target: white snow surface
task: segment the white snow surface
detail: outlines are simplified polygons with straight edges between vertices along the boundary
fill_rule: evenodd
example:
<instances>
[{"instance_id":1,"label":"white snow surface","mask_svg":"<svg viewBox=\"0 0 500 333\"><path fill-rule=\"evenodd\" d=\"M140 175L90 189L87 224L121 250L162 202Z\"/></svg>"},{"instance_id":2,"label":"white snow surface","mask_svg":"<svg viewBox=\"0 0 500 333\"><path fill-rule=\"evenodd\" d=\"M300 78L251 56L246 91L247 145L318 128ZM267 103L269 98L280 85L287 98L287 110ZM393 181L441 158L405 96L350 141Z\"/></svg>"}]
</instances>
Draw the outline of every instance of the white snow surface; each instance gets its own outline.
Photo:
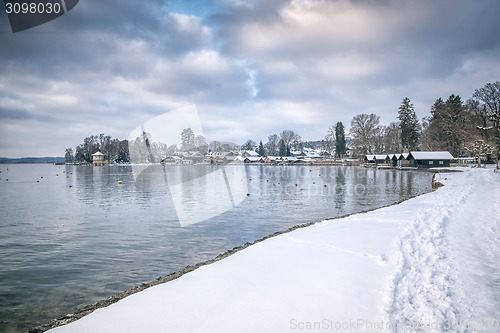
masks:
<instances>
[{"instance_id":1,"label":"white snow surface","mask_svg":"<svg viewBox=\"0 0 500 333\"><path fill-rule=\"evenodd\" d=\"M499 332L500 308L500 175L491 169L463 169L463 173L436 174L436 179L446 185L436 191L411 199L400 204L335 220L329 220L260 242L216 263L202 267L175 280L140 292L67 325L50 330L55 333L64 332L291 332L300 331L385 332Z\"/></svg>"}]
</instances>

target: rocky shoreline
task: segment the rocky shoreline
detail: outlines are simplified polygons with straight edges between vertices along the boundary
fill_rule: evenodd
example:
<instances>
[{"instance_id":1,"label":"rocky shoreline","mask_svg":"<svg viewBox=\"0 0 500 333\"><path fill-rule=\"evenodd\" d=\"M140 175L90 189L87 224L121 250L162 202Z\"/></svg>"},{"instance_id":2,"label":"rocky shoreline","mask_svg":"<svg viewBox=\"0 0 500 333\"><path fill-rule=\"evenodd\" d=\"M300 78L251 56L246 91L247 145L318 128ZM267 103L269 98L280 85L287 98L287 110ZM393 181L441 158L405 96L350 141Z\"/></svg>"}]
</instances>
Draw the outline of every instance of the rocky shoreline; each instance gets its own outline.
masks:
<instances>
[{"instance_id":1,"label":"rocky shoreline","mask_svg":"<svg viewBox=\"0 0 500 333\"><path fill-rule=\"evenodd\" d=\"M98 309L106 307L119 301L129 296L154 286L174 280L203 266L209 265L228 257L252 245L262 242L266 240L301 228L305 228L321 222L320 220L315 222L310 222L297 225L285 230L276 232L272 234L263 237L253 242L248 242L243 245L235 247L219 254L214 258L193 265L189 265L178 271L165 276L161 276L154 280L131 288L122 292L113 295L107 298L88 305L84 306L73 313L64 315L52 320L45 324L30 329L28 333L37 333L44 332L57 327L63 326L86 316ZM347 214L326 220L335 220L344 218L353 215L366 213L383 208L399 204L412 198L407 198L384 206L355 213ZM438 173L443 172L454 172L460 170L436 170L430 171ZM435 190L438 186L434 182L434 176L432 189Z\"/></svg>"}]
</instances>

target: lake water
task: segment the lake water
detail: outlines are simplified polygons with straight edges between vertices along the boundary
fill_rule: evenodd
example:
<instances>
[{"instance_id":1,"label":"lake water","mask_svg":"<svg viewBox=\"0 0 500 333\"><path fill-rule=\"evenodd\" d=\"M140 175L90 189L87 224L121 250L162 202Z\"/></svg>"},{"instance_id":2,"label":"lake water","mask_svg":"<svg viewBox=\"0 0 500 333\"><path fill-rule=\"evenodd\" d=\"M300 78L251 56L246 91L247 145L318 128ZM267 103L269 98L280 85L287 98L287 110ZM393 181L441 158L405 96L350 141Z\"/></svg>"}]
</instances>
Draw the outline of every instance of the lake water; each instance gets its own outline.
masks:
<instances>
[{"instance_id":1,"label":"lake water","mask_svg":"<svg viewBox=\"0 0 500 333\"><path fill-rule=\"evenodd\" d=\"M0 165L0 332L24 331L88 304L198 262L207 260L226 250L305 222L313 222L383 206L431 191L431 173L336 166L275 166L255 165L238 167L238 172L228 167L221 173L221 167L203 165L158 167L139 174L130 166L60 166L39 164L35 165ZM213 195L210 180L200 182L211 174L225 181L229 195ZM205 199L225 209L212 211L196 205ZM233 187L235 181L241 181L244 187ZM236 199L242 189L249 194ZM225 204L219 199L230 198Z\"/></svg>"}]
</instances>

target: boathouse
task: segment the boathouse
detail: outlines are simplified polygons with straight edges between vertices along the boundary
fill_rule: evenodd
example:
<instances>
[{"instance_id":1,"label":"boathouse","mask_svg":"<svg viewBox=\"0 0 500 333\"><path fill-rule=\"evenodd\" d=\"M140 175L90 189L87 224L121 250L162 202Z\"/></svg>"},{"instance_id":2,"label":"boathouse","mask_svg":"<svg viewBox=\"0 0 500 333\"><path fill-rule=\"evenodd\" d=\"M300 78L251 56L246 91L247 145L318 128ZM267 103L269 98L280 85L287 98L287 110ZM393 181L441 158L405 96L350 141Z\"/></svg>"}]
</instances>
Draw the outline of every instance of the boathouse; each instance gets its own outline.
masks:
<instances>
[{"instance_id":1,"label":"boathouse","mask_svg":"<svg viewBox=\"0 0 500 333\"><path fill-rule=\"evenodd\" d=\"M427 152L420 151L418 152L410 152L407 158L410 167L426 168L437 167L449 167L451 160L455 158L447 151Z\"/></svg>"},{"instance_id":2,"label":"boathouse","mask_svg":"<svg viewBox=\"0 0 500 333\"><path fill-rule=\"evenodd\" d=\"M364 160L364 161L368 163L383 164L389 164L390 162L390 157L387 155L365 155Z\"/></svg>"}]
</instances>

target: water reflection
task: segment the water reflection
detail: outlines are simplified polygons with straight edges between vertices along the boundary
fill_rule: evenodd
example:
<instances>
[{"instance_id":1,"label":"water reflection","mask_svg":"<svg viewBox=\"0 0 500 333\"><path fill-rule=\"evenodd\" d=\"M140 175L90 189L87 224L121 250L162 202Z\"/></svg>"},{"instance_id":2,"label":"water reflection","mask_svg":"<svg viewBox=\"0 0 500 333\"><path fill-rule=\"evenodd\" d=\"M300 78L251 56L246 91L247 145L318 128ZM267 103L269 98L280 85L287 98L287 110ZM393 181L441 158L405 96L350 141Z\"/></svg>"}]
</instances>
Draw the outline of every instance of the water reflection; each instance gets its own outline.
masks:
<instances>
[{"instance_id":1,"label":"water reflection","mask_svg":"<svg viewBox=\"0 0 500 333\"><path fill-rule=\"evenodd\" d=\"M245 165L240 168L225 167L225 177L221 168L206 165L155 167L135 177L130 166L109 166L95 167L38 165L20 166L9 166L9 183L0 181L0 331L25 330L59 315L72 312L78 307L197 262L209 259L223 251L300 223L310 222L389 204L430 190L431 176L426 173L344 167L332 167ZM185 215L184 220L196 218L188 215L201 202L204 207L225 205L223 211L206 209L202 220L195 224L182 224L180 213Z\"/></svg>"}]
</instances>

